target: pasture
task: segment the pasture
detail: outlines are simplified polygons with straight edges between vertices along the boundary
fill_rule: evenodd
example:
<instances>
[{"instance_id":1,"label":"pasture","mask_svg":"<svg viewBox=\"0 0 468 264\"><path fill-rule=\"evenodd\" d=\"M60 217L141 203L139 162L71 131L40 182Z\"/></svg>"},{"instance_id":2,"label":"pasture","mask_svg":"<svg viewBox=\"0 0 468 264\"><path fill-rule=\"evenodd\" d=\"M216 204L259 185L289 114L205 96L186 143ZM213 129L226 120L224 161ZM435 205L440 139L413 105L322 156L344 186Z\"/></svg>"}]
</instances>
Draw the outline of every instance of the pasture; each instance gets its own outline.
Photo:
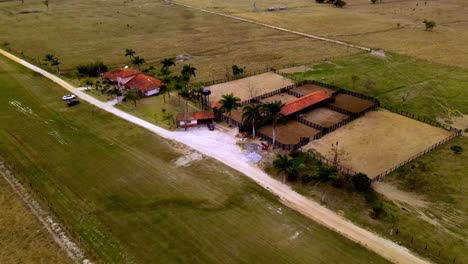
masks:
<instances>
[{"instance_id":1,"label":"pasture","mask_svg":"<svg viewBox=\"0 0 468 264\"><path fill-rule=\"evenodd\" d=\"M42 60L47 52L55 54L61 61L60 69L72 77L71 71L79 64L100 60L112 67L121 67L130 63L130 59L124 56L126 49L132 49L147 62L142 68L152 65L159 68L159 63L163 58L172 57L181 54L189 55L192 59L178 64L174 70L179 71L183 64L190 63L198 69L195 81L209 81L223 78L227 75L232 75L231 66L235 64L246 68L246 72L262 70L268 67L278 68L285 65L318 61L357 53L358 51L337 45L324 43L279 31L189 9L175 5L169 5L162 1L147 1L143 0L127 1L111 0L107 1L93 0L79 1L67 0L50 2L48 12L41 0L21 1L0 1L0 45L6 45L18 54L23 54L33 61Z\"/></svg>"},{"instance_id":2,"label":"pasture","mask_svg":"<svg viewBox=\"0 0 468 264\"><path fill-rule=\"evenodd\" d=\"M326 135L320 139L312 142L305 146L306 149L314 149L324 156L331 160L333 159L333 154L331 150L331 145L336 142L339 142L340 158L340 164L355 171L365 173L371 178L393 167L444 139L451 133L440 128L431 126L421 122L390 112L383 110L369 112L363 116L333 132Z\"/></svg>"},{"instance_id":3,"label":"pasture","mask_svg":"<svg viewBox=\"0 0 468 264\"><path fill-rule=\"evenodd\" d=\"M254 10L252 1L246 0L235 1L211 0L178 0L180 2L218 12L224 12L256 21L311 34L348 42L376 49L382 49L426 60L433 62L468 68L468 62L465 58L468 54L468 24L465 17L468 12L468 2L463 0L426 1L410 0L412 1L386 0L379 4L370 4L368 0L347 0L347 5L342 9L325 4L318 4L313 1L302 0L296 1L273 1L265 0L255 1L258 10ZM437 25L433 32L424 31L423 19L436 21ZM287 6L288 11L266 12L265 8Z\"/></svg>"},{"instance_id":4,"label":"pasture","mask_svg":"<svg viewBox=\"0 0 468 264\"><path fill-rule=\"evenodd\" d=\"M0 223L2 227L0 234L0 263L73 263L52 239L47 231L31 212L29 208L24 203L12 190L4 178L0 176ZM0 174L4 172L0 171Z\"/></svg>"},{"instance_id":5,"label":"pasture","mask_svg":"<svg viewBox=\"0 0 468 264\"><path fill-rule=\"evenodd\" d=\"M68 229L93 260L97 262L123 262L148 263L156 259L163 263L236 263L240 262L297 263L363 263L386 263L383 259L337 234L314 223L284 206L272 195L236 171L206 157L185 167L178 167L174 162L191 150L163 139L141 128L117 118L85 103L68 109L60 99L65 91L57 85L6 59L0 58L0 136L0 151L5 162L10 165L16 175L39 195L44 206L54 214Z\"/></svg>"}]
</instances>

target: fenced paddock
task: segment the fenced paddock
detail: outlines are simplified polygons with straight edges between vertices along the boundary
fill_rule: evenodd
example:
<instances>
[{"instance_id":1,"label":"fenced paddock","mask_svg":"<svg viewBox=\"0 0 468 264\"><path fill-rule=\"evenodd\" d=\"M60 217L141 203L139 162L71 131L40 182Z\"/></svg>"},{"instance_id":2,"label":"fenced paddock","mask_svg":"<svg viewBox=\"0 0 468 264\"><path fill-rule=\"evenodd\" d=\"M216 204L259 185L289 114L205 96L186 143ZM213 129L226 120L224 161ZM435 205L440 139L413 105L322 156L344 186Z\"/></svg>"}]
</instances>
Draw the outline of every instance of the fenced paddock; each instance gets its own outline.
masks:
<instances>
[{"instance_id":1,"label":"fenced paddock","mask_svg":"<svg viewBox=\"0 0 468 264\"><path fill-rule=\"evenodd\" d=\"M304 119L317 124L323 127L327 128L332 126L340 122L349 118L349 116L332 110L328 108L324 107L320 107L313 110L309 111L302 115L300 117Z\"/></svg>"},{"instance_id":2,"label":"fenced paddock","mask_svg":"<svg viewBox=\"0 0 468 264\"><path fill-rule=\"evenodd\" d=\"M313 139L315 135L321 134L321 131L301 123L294 120L289 120L284 124L277 124L276 129L276 140L284 144L295 144L299 142L301 138L306 137ZM272 138L272 125L267 125L269 126L264 126L259 129L258 128L258 132L268 137Z\"/></svg>"},{"instance_id":3,"label":"fenced paddock","mask_svg":"<svg viewBox=\"0 0 468 264\"><path fill-rule=\"evenodd\" d=\"M278 101L282 101L280 102L285 103L292 100L296 99L297 97L293 95L291 95L287 93L281 93L277 94L267 98L261 100L262 103L268 103Z\"/></svg>"},{"instance_id":4,"label":"fenced paddock","mask_svg":"<svg viewBox=\"0 0 468 264\"><path fill-rule=\"evenodd\" d=\"M232 93L243 101L274 91L275 91L287 86L294 85L292 81L280 75L273 72L267 72L265 73L240 79L228 82L218 84L207 87L211 92L210 101L213 102L219 101L224 94L228 94Z\"/></svg>"},{"instance_id":5,"label":"fenced paddock","mask_svg":"<svg viewBox=\"0 0 468 264\"><path fill-rule=\"evenodd\" d=\"M299 94L304 95L314 92L319 91L325 91L331 94L335 92L335 90L321 86L314 84L310 83L306 83L302 85L299 85L290 90L293 92L295 92Z\"/></svg>"},{"instance_id":6,"label":"fenced paddock","mask_svg":"<svg viewBox=\"0 0 468 264\"><path fill-rule=\"evenodd\" d=\"M331 106L342 109L346 111L348 111L352 113L359 113L372 106L375 105L375 102L364 99L362 99L353 95L351 95L344 93L340 93L335 96L335 102L330 103Z\"/></svg>"},{"instance_id":7,"label":"fenced paddock","mask_svg":"<svg viewBox=\"0 0 468 264\"><path fill-rule=\"evenodd\" d=\"M449 138L455 132L441 128L432 126L422 122L384 110L368 112L363 116L345 125L332 133L327 134L303 147L305 149L313 149L328 159L332 159L331 145L339 141L340 159L340 164L354 171L366 173L370 178L375 178L383 172L390 170L411 158L427 150L432 146Z\"/></svg>"}]
</instances>

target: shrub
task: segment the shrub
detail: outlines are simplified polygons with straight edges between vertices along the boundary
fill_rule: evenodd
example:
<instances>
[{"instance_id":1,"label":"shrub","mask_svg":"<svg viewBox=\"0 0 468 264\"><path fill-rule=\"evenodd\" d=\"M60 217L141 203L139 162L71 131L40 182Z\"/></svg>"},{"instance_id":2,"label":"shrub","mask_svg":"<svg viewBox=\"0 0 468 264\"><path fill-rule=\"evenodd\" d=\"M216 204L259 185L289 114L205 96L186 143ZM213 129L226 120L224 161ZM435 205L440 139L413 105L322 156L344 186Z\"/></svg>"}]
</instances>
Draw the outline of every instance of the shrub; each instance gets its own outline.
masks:
<instances>
[{"instance_id":1,"label":"shrub","mask_svg":"<svg viewBox=\"0 0 468 264\"><path fill-rule=\"evenodd\" d=\"M461 146L457 145L454 145L449 148L456 154L461 154L459 153L463 152L463 148Z\"/></svg>"},{"instance_id":2,"label":"shrub","mask_svg":"<svg viewBox=\"0 0 468 264\"><path fill-rule=\"evenodd\" d=\"M108 69L108 67L102 62L98 61L96 62L89 63L85 64L82 64L78 66L77 67L78 72L80 75L92 77L98 77L100 73L106 72Z\"/></svg>"},{"instance_id":3,"label":"shrub","mask_svg":"<svg viewBox=\"0 0 468 264\"><path fill-rule=\"evenodd\" d=\"M333 4L336 8L337 7L341 8L345 6L346 4L346 2L342 0L335 0Z\"/></svg>"},{"instance_id":4,"label":"shrub","mask_svg":"<svg viewBox=\"0 0 468 264\"><path fill-rule=\"evenodd\" d=\"M324 3L326 1L324 0L316 0L314 1L320 4Z\"/></svg>"},{"instance_id":5,"label":"shrub","mask_svg":"<svg viewBox=\"0 0 468 264\"><path fill-rule=\"evenodd\" d=\"M372 182L368 177L367 175L360 173L351 178L353 185L356 190L360 192L364 192L368 190Z\"/></svg>"},{"instance_id":6,"label":"shrub","mask_svg":"<svg viewBox=\"0 0 468 264\"><path fill-rule=\"evenodd\" d=\"M425 30L428 31L432 31L432 30L436 25L437 24L433 21L428 20L424 20L423 22L425 25Z\"/></svg>"},{"instance_id":7,"label":"shrub","mask_svg":"<svg viewBox=\"0 0 468 264\"><path fill-rule=\"evenodd\" d=\"M372 211L371 216L374 218L379 219L383 217L385 217L386 213L383 203L381 201L377 201L372 204Z\"/></svg>"},{"instance_id":8,"label":"shrub","mask_svg":"<svg viewBox=\"0 0 468 264\"><path fill-rule=\"evenodd\" d=\"M244 68L242 68L236 65L233 65L232 68L233 75L236 75L234 76L239 75L244 73L245 66Z\"/></svg>"}]
</instances>

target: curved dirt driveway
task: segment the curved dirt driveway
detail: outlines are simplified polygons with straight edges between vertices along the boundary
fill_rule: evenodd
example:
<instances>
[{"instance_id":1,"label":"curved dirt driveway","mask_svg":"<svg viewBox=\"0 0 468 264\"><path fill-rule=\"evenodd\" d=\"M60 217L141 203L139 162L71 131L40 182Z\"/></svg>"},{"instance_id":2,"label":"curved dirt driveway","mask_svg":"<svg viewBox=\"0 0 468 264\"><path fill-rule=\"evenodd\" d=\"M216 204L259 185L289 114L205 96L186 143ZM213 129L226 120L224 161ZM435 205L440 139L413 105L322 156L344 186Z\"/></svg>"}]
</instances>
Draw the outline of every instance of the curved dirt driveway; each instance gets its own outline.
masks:
<instances>
[{"instance_id":1,"label":"curved dirt driveway","mask_svg":"<svg viewBox=\"0 0 468 264\"><path fill-rule=\"evenodd\" d=\"M260 169L251 164L244 162L244 158L239 147L235 143L235 139L219 131L212 133L210 137L206 137L202 130L194 130L194 133L180 132L175 132L169 131L122 111L83 92L56 76L13 55L0 49L1 54L19 63L28 68L41 74L65 88L87 102L113 114L128 121L145 128L165 138L180 142L241 172L278 197L287 206L297 211L318 223L338 233L380 255L391 262L398 263L431 263L412 253L407 249L374 233L357 226L348 220L341 216L313 201L293 191L289 186L282 184L269 176Z\"/></svg>"}]
</instances>

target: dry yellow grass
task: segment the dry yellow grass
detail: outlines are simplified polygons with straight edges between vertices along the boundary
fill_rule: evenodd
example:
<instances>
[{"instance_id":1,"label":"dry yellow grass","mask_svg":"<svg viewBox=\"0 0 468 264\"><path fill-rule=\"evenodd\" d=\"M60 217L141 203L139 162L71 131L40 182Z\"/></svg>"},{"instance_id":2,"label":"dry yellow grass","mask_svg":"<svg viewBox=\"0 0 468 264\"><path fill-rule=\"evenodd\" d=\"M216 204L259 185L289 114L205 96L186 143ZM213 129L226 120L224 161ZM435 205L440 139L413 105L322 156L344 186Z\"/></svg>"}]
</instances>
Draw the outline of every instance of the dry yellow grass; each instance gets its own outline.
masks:
<instances>
[{"instance_id":1,"label":"dry yellow grass","mask_svg":"<svg viewBox=\"0 0 468 264\"><path fill-rule=\"evenodd\" d=\"M347 6L342 9L334 8L329 5L317 4L313 1L256 1L258 12L253 12L252 1L244 0L237 1L207 0L180 0L180 2L210 9L215 11L232 13L238 16L261 22L280 26L285 28L345 41L373 48L381 48L435 62L468 68L468 44L468 22L465 17L468 12L468 2L463 0L433 1L409 1L387 0L380 4L371 4L366 0L347 0ZM438 25L432 33L424 30L423 19L435 21ZM289 11L273 12L265 12L266 7L284 5L288 7Z\"/></svg>"},{"instance_id":2,"label":"dry yellow grass","mask_svg":"<svg viewBox=\"0 0 468 264\"><path fill-rule=\"evenodd\" d=\"M53 240L50 238L48 233L20 199L11 189L2 176L0 178L0 263L72 263L71 261Z\"/></svg>"},{"instance_id":3,"label":"dry yellow grass","mask_svg":"<svg viewBox=\"0 0 468 264\"><path fill-rule=\"evenodd\" d=\"M372 178L415 155L449 136L450 132L394 113L383 110L370 112L345 126L333 132L326 135L320 139L312 142L304 147L306 149L314 149L326 157L332 160L331 144L339 141L340 157L340 164L353 170L364 173Z\"/></svg>"},{"instance_id":4,"label":"dry yellow grass","mask_svg":"<svg viewBox=\"0 0 468 264\"><path fill-rule=\"evenodd\" d=\"M22 6L19 1L0 2L0 43L8 42L11 49L21 52L35 60L43 58L46 53L55 53L62 62L62 69L72 69L79 64L99 59L115 67L120 67L129 63L129 58L124 56L125 49L130 48L135 50L138 56L145 58L148 64L159 67L159 60L181 54L189 54L193 59L184 63L191 63L198 69L196 80L208 80L224 78L227 73L232 73L231 66L235 64L246 67L246 72L264 69L268 66L277 68L293 64L303 64L357 53L357 50L309 39L303 37L190 9L174 5L167 5L162 1L150 2L142 0L128 1L113 0L103 1L94 0L80 1L65 0L58 2L51 1L49 11L37 0L30 0ZM38 13L17 14L22 11L41 11Z\"/></svg>"}]
</instances>

